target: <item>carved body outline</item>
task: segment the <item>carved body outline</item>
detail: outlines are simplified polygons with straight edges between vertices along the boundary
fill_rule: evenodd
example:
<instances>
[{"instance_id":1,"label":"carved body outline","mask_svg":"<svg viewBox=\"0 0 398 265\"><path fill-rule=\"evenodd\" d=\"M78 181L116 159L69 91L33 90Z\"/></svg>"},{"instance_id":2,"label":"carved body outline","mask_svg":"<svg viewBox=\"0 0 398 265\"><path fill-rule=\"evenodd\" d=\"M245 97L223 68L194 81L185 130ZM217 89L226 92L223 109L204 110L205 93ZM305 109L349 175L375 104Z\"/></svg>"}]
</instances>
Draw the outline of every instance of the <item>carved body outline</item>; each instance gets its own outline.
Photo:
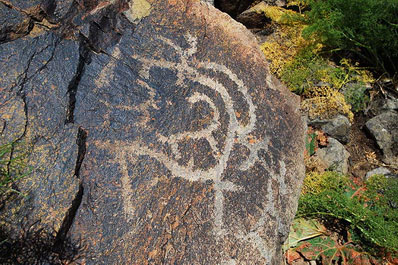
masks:
<instances>
[{"instance_id":1,"label":"carved body outline","mask_svg":"<svg viewBox=\"0 0 398 265\"><path fill-rule=\"evenodd\" d=\"M132 196L133 192L130 186L130 180L127 161L134 162L141 156L148 156L160 161L171 173L172 177L177 177L185 180L205 182L211 180L214 184L214 230L216 237L220 239L228 233L223 227L224 191L242 191L242 188L229 181L221 180L233 147L237 143L246 146L250 151L249 156L240 166L240 170L245 171L249 169L257 162L270 170L265 163L257 156L260 150L268 151L269 138L265 135L263 139L257 139L250 141L248 136L255 130L257 121L256 108L246 86L230 69L223 65L213 62L199 62L195 67L223 73L237 85L238 89L243 95L249 108L249 122L245 125L240 124L235 113L232 99L224 85L202 74L189 64L189 59L197 52L197 39L188 33L185 37L191 47L185 50L168 39L161 36L156 36L159 40L173 48L180 56L180 62L173 62L160 59L149 59L133 54L132 58L142 63L142 69L138 72L144 80L149 80L149 70L153 67L167 68L177 72L177 85L183 85L183 80L188 77L204 86L214 90L220 94L226 108L229 119L228 129L223 151L217 165L207 171L198 170L194 171L186 167L178 165L177 161L173 160L165 154L149 148L146 144L139 140L129 141L111 141L107 142L101 141L100 145L107 145L110 149L117 150L117 158L122 175L122 186L123 208L128 221L132 219L135 207ZM274 250L265 251L267 243L260 236L259 231L264 224L265 216L274 213L274 200L270 183L268 183L268 191L267 200L270 204L262 212L260 218L252 229L246 233L235 230L237 239L248 241L256 247L264 259L268 260ZM206 128L196 132L189 132L189 137L198 139L205 138L214 150L216 146L212 137L212 132L219 123L219 113L215 105L207 95L196 92L187 99L191 104L201 101L207 102L214 113L213 118L213 123ZM115 106L125 110L133 110L144 112L145 116L149 115L148 108L152 107L156 109L155 89L150 87L145 81L137 80L138 84L146 88L150 97L147 101L136 106ZM180 157L176 145L178 141L184 138L188 133L180 133L166 137L157 133L158 140L163 143L170 143L172 151L176 158ZM280 161L280 173L270 171L272 179L277 181L281 187L285 185L284 179L286 172L284 161ZM101 72L101 76L109 74L116 65L110 61ZM121 53L117 46L111 56L118 59ZM98 80L97 87L110 84L106 82L101 84ZM147 123L148 119L144 117L142 126ZM102 100L103 104L108 104Z\"/></svg>"}]
</instances>

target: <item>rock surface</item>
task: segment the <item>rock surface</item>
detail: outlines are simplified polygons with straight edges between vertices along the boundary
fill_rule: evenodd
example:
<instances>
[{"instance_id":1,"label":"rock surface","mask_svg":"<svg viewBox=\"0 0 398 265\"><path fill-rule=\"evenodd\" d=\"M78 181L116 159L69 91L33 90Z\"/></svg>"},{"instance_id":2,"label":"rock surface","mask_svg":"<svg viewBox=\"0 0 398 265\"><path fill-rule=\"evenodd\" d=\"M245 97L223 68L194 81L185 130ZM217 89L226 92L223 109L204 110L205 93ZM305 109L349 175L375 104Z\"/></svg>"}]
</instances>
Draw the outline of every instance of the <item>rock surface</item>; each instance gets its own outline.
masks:
<instances>
[{"instance_id":1,"label":"rock surface","mask_svg":"<svg viewBox=\"0 0 398 265\"><path fill-rule=\"evenodd\" d=\"M337 115L335 118L331 119L322 120L318 119L312 120L308 122L308 125L313 126L319 128L333 138L337 139L340 142L345 144L349 142L349 138L351 126L351 124L347 117L343 115Z\"/></svg>"},{"instance_id":2,"label":"rock surface","mask_svg":"<svg viewBox=\"0 0 398 265\"><path fill-rule=\"evenodd\" d=\"M219 9L224 12L228 13L230 15L234 18L239 14L246 10L251 4L255 2L255 0L214 0L215 7Z\"/></svg>"},{"instance_id":3,"label":"rock surface","mask_svg":"<svg viewBox=\"0 0 398 265\"><path fill-rule=\"evenodd\" d=\"M376 168L368 172L367 171L366 178L367 179L368 179L372 176L377 175L381 175L388 176L392 175L390 170L384 167L380 167Z\"/></svg>"},{"instance_id":4,"label":"rock surface","mask_svg":"<svg viewBox=\"0 0 398 265\"><path fill-rule=\"evenodd\" d=\"M250 29L263 28L268 24L271 24L272 20L265 15L263 11L264 9L267 5L265 2L261 2L256 5L247 10L246 10L237 16L236 20L240 22Z\"/></svg>"},{"instance_id":5,"label":"rock surface","mask_svg":"<svg viewBox=\"0 0 398 265\"><path fill-rule=\"evenodd\" d=\"M387 163L398 164L398 113L395 111L387 111L383 113L374 117L365 123L367 129L375 139L378 145L382 151L384 156L384 159Z\"/></svg>"},{"instance_id":6,"label":"rock surface","mask_svg":"<svg viewBox=\"0 0 398 265\"><path fill-rule=\"evenodd\" d=\"M39 10L40 19L22 35L15 37L6 36L0 48L0 111L2 143L19 138L30 147L29 163L33 172L18 184L18 188L28 196L7 204L1 213L3 220L17 230L27 223L39 222L44 229L53 229L58 242L68 237L84 246L81 262L87 264L183 264L280 264L281 246L288 233L296 208L300 185L303 178L304 125L299 110L299 100L272 78L255 38L241 25L207 4L199 1L166 0L100 1L54 1L54 6L46 6L39 1L16 2L10 10Z\"/></svg>"},{"instance_id":7,"label":"rock surface","mask_svg":"<svg viewBox=\"0 0 398 265\"><path fill-rule=\"evenodd\" d=\"M348 174L348 165L349 167L348 160L350 155L343 145L340 142L333 138L329 137L328 140L329 143L327 147L318 149L316 153L315 152L315 157L320 159L326 165L328 169L338 172L342 174Z\"/></svg>"},{"instance_id":8,"label":"rock surface","mask_svg":"<svg viewBox=\"0 0 398 265\"><path fill-rule=\"evenodd\" d=\"M392 110L398 111L398 99L394 99L396 98L392 99L386 99L385 105L383 107L385 108L383 109Z\"/></svg>"},{"instance_id":9,"label":"rock surface","mask_svg":"<svg viewBox=\"0 0 398 265\"><path fill-rule=\"evenodd\" d=\"M214 5L214 0L202 0L202 2L204 2L208 3L212 5Z\"/></svg>"},{"instance_id":10,"label":"rock surface","mask_svg":"<svg viewBox=\"0 0 398 265\"><path fill-rule=\"evenodd\" d=\"M398 111L398 98L396 98L392 96L388 97L381 96L377 97L369 103L368 110L366 110L372 114L372 115L376 116L388 111Z\"/></svg>"}]
</instances>

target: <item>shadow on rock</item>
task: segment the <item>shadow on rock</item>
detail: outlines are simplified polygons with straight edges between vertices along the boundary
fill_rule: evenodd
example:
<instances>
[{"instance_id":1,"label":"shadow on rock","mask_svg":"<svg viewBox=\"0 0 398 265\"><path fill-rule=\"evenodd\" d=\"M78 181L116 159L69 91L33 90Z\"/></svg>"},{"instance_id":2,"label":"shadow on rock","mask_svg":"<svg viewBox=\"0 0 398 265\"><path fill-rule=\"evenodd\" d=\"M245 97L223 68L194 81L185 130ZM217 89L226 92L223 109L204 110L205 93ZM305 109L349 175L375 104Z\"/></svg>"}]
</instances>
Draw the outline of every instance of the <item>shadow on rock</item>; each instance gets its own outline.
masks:
<instances>
[{"instance_id":1,"label":"shadow on rock","mask_svg":"<svg viewBox=\"0 0 398 265\"><path fill-rule=\"evenodd\" d=\"M68 238L61 242L58 242L54 233L50 233L42 229L38 229L36 224L31 226L19 235L16 235L0 226L0 264L70 264L82 257L80 254L81 248L80 244L74 244Z\"/></svg>"}]
</instances>

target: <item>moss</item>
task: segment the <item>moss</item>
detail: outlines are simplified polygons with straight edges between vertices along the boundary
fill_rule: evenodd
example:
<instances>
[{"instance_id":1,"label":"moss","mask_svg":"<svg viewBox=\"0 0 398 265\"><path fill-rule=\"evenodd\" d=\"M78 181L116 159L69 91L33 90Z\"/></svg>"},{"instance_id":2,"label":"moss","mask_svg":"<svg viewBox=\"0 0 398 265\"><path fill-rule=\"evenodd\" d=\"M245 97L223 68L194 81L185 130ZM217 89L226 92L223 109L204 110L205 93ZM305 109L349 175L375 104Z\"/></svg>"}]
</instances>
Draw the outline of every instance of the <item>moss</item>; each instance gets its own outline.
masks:
<instances>
[{"instance_id":1,"label":"moss","mask_svg":"<svg viewBox=\"0 0 398 265\"><path fill-rule=\"evenodd\" d=\"M302 99L301 105L302 109L306 111L311 119L327 119L335 117L337 114L341 114L347 116L350 121L353 121L353 114L351 111L351 106L346 103L344 95L336 90L327 86L323 86L321 87L313 87L306 92L304 101Z\"/></svg>"},{"instance_id":2,"label":"moss","mask_svg":"<svg viewBox=\"0 0 398 265\"><path fill-rule=\"evenodd\" d=\"M143 18L149 15L151 11L151 5L148 1L144 0L134 0L130 2L130 6L129 10L125 11L125 14L128 19L133 23L137 23L138 22Z\"/></svg>"},{"instance_id":3,"label":"moss","mask_svg":"<svg viewBox=\"0 0 398 265\"><path fill-rule=\"evenodd\" d=\"M270 69L273 74L280 78L283 70L287 64L293 61L295 57L303 46L307 45L307 41L304 40L301 36L301 32L303 28L303 25L298 25L294 27L287 25L279 26L279 30L269 37L266 42L261 45L261 49L265 55L270 64Z\"/></svg>"},{"instance_id":4,"label":"moss","mask_svg":"<svg viewBox=\"0 0 398 265\"><path fill-rule=\"evenodd\" d=\"M352 110L356 112L365 109L369 99L366 94L366 88L367 84L375 82L373 76L367 69L361 68L347 59L342 59L337 66L326 58L320 55L323 46L316 37L305 39L301 36L306 27L304 20L301 15L291 11L283 13L279 8L271 7L267 7L263 12L268 12L270 17L279 25L276 31L260 46L269 63L271 72L275 75L292 91L305 97L302 103L303 110L306 110L311 118L319 118L324 119L331 118L338 114L342 114L348 117L352 122L353 118ZM301 5L303 8L308 1L299 1L299 4L294 1L289 4ZM356 84L350 87L349 84Z\"/></svg>"},{"instance_id":5,"label":"moss","mask_svg":"<svg viewBox=\"0 0 398 265\"><path fill-rule=\"evenodd\" d=\"M269 37L267 41L262 44L261 48L270 64L270 70L287 85L290 90L300 94L304 94L305 98L302 103L302 108L308 112L310 118L331 118L337 114L343 114L353 121L353 114L343 95L338 91L347 81L345 69L337 67L318 55L316 54L322 47L312 41L304 40L301 36L304 24L296 24L294 25L281 25L278 32ZM327 84L323 86L316 86L321 82Z\"/></svg>"},{"instance_id":6,"label":"moss","mask_svg":"<svg viewBox=\"0 0 398 265\"><path fill-rule=\"evenodd\" d=\"M306 176L303 183L302 194L311 194L315 195L320 193L326 190L333 189L338 189L342 187L348 183L348 178L336 172L331 171L327 171L322 173L315 172L311 172L308 174Z\"/></svg>"}]
</instances>

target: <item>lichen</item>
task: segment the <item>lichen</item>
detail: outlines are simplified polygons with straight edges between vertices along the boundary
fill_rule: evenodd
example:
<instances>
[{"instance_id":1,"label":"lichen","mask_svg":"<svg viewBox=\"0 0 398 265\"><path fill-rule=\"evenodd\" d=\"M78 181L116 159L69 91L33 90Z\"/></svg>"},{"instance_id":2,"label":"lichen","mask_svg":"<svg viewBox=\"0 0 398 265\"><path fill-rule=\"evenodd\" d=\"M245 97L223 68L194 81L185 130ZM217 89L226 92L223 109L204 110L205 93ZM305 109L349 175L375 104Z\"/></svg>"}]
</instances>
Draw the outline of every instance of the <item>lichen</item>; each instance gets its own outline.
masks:
<instances>
[{"instance_id":1,"label":"lichen","mask_svg":"<svg viewBox=\"0 0 398 265\"><path fill-rule=\"evenodd\" d=\"M126 11L124 13L131 23L137 24L142 18L146 17L150 14L151 10L151 5L148 1L144 0L132 0L129 5L130 5L130 8Z\"/></svg>"}]
</instances>

